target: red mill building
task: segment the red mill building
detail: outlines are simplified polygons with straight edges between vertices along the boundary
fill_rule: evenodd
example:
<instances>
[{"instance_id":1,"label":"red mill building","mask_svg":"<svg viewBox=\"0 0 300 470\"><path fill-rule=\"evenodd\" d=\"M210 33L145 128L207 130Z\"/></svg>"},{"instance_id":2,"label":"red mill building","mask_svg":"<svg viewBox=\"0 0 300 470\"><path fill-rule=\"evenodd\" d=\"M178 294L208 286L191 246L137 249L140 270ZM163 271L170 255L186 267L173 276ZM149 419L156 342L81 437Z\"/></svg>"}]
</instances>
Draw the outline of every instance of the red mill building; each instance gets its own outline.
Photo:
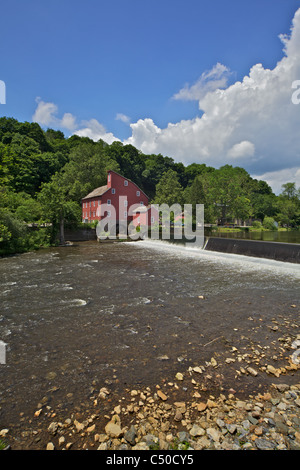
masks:
<instances>
[{"instance_id":1,"label":"red mill building","mask_svg":"<svg viewBox=\"0 0 300 470\"><path fill-rule=\"evenodd\" d=\"M107 185L97 188L82 199L82 218L83 222L92 222L105 217L115 216L117 225L125 223L127 224L133 220L135 225L143 224L147 221L149 226L158 221L158 214L149 208L149 197L134 183L112 170L107 173ZM106 212L102 211L101 216L101 205L106 203ZM130 211L130 206L134 206L134 210ZM145 218L145 211L149 215ZM111 205L111 210L108 209Z\"/></svg>"}]
</instances>

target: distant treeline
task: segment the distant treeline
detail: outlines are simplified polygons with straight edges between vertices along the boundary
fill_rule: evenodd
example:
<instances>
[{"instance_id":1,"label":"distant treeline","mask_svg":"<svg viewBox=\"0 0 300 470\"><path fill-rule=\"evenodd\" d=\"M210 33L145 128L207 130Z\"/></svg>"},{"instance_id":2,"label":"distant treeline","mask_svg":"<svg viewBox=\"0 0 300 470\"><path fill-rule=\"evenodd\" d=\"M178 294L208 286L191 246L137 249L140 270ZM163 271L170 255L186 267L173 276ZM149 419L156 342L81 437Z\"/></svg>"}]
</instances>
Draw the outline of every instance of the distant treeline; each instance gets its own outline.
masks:
<instances>
[{"instance_id":1,"label":"distant treeline","mask_svg":"<svg viewBox=\"0 0 300 470\"><path fill-rule=\"evenodd\" d=\"M106 183L108 169L114 170L137 184L150 198L151 202L169 204L178 203L205 204L205 223L223 223L234 220L261 223L267 228L276 228L277 224L289 228L300 228L300 191L292 181L283 185L281 194L276 196L269 185L264 181L253 179L244 168L225 165L218 169L202 164L194 163L187 166L176 162L170 157L159 154L144 154L133 146L115 142L109 145L102 140L96 142L86 137L72 136L67 139L61 131L50 129L44 130L36 123L20 122L15 119L3 117L0 120L0 254L22 252L55 243L55 239L59 226L62 221L68 226L78 226L81 221L81 199L94 189ZM39 230L30 229L30 224L38 224Z\"/></svg>"}]
</instances>

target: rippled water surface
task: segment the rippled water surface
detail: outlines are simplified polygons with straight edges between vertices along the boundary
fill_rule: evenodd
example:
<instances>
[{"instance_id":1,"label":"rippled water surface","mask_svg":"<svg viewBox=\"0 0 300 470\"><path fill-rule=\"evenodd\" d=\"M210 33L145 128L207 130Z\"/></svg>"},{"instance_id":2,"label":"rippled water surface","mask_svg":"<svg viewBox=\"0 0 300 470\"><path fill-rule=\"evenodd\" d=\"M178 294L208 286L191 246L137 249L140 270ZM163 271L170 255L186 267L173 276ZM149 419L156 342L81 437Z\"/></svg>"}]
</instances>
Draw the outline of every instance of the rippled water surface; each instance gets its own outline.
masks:
<instances>
[{"instance_id":1,"label":"rippled water surface","mask_svg":"<svg viewBox=\"0 0 300 470\"><path fill-rule=\"evenodd\" d=\"M223 354L227 347L240 346L250 337L268 346L272 339L266 335L265 326L273 319L299 321L299 310L290 308L291 304L299 304L300 266L291 264L195 250L160 242L143 241L124 243L106 243L88 242L66 247L48 249L0 260L0 339L7 344L6 365L0 365L0 416L3 422L15 413L35 409L43 396L55 387L58 398L68 404L67 395L72 392L74 401L86 399L93 381L100 387L107 383L117 387L154 384L165 378L172 378L176 372L210 359L214 353Z\"/></svg>"}]
</instances>

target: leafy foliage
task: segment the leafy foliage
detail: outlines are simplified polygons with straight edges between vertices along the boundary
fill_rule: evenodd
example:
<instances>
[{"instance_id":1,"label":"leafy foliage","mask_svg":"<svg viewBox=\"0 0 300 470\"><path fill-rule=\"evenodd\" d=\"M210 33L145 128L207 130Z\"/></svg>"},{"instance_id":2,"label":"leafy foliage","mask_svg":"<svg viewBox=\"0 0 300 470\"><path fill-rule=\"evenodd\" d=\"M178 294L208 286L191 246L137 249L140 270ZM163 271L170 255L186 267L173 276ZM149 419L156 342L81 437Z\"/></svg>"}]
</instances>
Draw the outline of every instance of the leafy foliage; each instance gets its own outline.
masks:
<instances>
[{"instance_id":1,"label":"leafy foliage","mask_svg":"<svg viewBox=\"0 0 300 470\"><path fill-rule=\"evenodd\" d=\"M95 142L88 138L74 135L67 139L61 131L51 129L43 130L37 123L19 122L12 118L1 117L0 122L0 254L19 252L56 242L58 230L62 223L71 226L81 223L81 199L95 188L106 184L106 176L109 169L114 170L136 183L150 198L151 202L171 205L175 203L205 204L205 222L215 224L236 220L240 223L254 221L257 227L276 227L275 222L288 228L296 228L300 226L300 190L292 181L284 184L280 195L276 196L266 182L253 179L244 168L225 165L218 169L207 166L203 163L196 163L186 166L170 157L159 154L146 155L131 145L124 145L120 142L113 142L110 146L102 140Z\"/></svg>"}]
</instances>

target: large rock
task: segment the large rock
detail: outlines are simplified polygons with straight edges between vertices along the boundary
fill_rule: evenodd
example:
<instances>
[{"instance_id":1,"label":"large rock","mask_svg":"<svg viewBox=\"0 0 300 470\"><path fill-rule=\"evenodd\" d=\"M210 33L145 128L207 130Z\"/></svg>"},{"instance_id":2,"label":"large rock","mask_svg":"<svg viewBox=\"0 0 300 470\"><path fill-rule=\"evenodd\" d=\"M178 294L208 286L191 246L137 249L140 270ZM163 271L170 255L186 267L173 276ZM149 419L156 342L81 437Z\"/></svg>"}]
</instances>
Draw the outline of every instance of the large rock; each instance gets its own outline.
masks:
<instances>
[{"instance_id":1,"label":"large rock","mask_svg":"<svg viewBox=\"0 0 300 470\"><path fill-rule=\"evenodd\" d=\"M105 427L105 431L108 436L113 438L117 438L121 437L123 433L122 430L119 416L117 415L115 415L110 422L109 421Z\"/></svg>"},{"instance_id":2,"label":"large rock","mask_svg":"<svg viewBox=\"0 0 300 470\"><path fill-rule=\"evenodd\" d=\"M189 432L191 436L195 437L200 436L204 436L205 434L205 430L200 426L196 424L194 424L190 430Z\"/></svg>"},{"instance_id":3,"label":"large rock","mask_svg":"<svg viewBox=\"0 0 300 470\"><path fill-rule=\"evenodd\" d=\"M274 450L276 446L276 445L274 442L264 439L259 438L255 440L255 443L258 449L261 450Z\"/></svg>"},{"instance_id":4,"label":"large rock","mask_svg":"<svg viewBox=\"0 0 300 470\"><path fill-rule=\"evenodd\" d=\"M124 437L128 443L134 446L136 442L136 437L137 435L135 426L132 425L129 430L125 433Z\"/></svg>"},{"instance_id":5,"label":"large rock","mask_svg":"<svg viewBox=\"0 0 300 470\"><path fill-rule=\"evenodd\" d=\"M219 442L220 439L222 434L216 429L212 428L208 428L206 431L208 437L214 441L215 442Z\"/></svg>"},{"instance_id":6,"label":"large rock","mask_svg":"<svg viewBox=\"0 0 300 470\"><path fill-rule=\"evenodd\" d=\"M140 442L136 444L132 449L133 450L149 450L149 448L145 442Z\"/></svg>"}]
</instances>

